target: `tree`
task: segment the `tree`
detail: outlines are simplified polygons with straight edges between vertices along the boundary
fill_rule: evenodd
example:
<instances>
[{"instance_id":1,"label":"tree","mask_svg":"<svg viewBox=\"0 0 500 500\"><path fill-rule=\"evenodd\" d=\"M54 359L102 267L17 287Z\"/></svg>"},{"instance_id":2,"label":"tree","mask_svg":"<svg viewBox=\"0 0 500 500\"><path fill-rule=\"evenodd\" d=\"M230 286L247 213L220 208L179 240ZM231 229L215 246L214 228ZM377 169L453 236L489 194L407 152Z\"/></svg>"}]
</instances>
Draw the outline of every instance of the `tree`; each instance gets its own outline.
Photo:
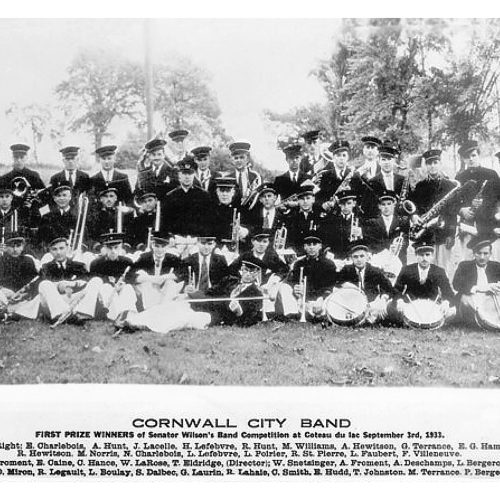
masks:
<instances>
[{"instance_id":1,"label":"tree","mask_svg":"<svg viewBox=\"0 0 500 500\"><path fill-rule=\"evenodd\" d=\"M24 135L27 131L31 137L33 148L33 155L36 163L39 163L38 154L38 146L44 137L51 115L49 108L45 106L37 104L32 104L20 107L13 102L5 111L6 116L12 118L14 121L15 133Z\"/></svg>"},{"instance_id":2,"label":"tree","mask_svg":"<svg viewBox=\"0 0 500 500\"><path fill-rule=\"evenodd\" d=\"M56 95L72 117L70 128L75 131L83 129L93 135L96 148L102 145L102 141L106 134L111 123L115 118L124 117L137 118L143 104L142 95L143 78L141 66L128 61L116 54L106 53L102 51L85 51L77 55L68 69L68 78L59 84L56 88Z\"/></svg>"},{"instance_id":3,"label":"tree","mask_svg":"<svg viewBox=\"0 0 500 500\"><path fill-rule=\"evenodd\" d=\"M187 59L179 59L167 64L166 63L154 65L153 69L154 93L154 107L161 115L167 130L186 128L199 143L211 142L215 138L226 138L224 130L220 120L221 112L216 96L209 86L210 79L208 73Z\"/></svg>"}]
</instances>

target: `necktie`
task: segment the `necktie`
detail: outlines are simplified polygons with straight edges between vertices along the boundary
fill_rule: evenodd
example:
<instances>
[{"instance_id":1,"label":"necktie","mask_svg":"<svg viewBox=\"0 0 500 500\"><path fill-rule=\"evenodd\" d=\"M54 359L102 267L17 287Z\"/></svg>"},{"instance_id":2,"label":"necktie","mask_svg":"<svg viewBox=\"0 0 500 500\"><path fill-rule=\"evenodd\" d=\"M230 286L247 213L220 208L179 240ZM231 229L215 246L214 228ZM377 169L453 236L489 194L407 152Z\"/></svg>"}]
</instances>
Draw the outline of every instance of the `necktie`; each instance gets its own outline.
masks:
<instances>
[{"instance_id":1,"label":"necktie","mask_svg":"<svg viewBox=\"0 0 500 500\"><path fill-rule=\"evenodd\" d=\"M267 209L265 212L264 223L263 228L265 229L269 229L270 227L269 211Z\"/></svg>"},{"instance_id":2,"label":"necktie","mask_svg":"<svg viewBox=\"0 0 500 500\"><path fill-rule=\"evenodd\" d=\"M362 271L358 270L357 269L359 284L360 289L364 290L364 284Z\"/></svg>"},{"instance_id":3,"label":"necktie","mask_svg":"<svg viewBox=\"0 0 500 500\"><path fill-rule=\"evenodd\" d=\"M71 172L69 174L70 185L73 187L74 187L74 174L75 173Z\"/></svg>"},{"instance_id":4,"label":"necktie","mask_svg":"<svg viewBox=\"0 0 500 500\"><path fill-rule=\"evenodd\" d=\"M209 273L207 260L207 256L203 256L200 273L199 286L199 290L205 292L209 287Z\"/></svg>"},{"instance_id":5,"label":"necktie","mask_svg":"<svg viewBox=\"0 0 500 500\"><path fill-rule=\"evenodd\" d=\"M160 276L161 272L161 261L157 260L155 260L155 276Z\"/></svg>"}]
</instances>

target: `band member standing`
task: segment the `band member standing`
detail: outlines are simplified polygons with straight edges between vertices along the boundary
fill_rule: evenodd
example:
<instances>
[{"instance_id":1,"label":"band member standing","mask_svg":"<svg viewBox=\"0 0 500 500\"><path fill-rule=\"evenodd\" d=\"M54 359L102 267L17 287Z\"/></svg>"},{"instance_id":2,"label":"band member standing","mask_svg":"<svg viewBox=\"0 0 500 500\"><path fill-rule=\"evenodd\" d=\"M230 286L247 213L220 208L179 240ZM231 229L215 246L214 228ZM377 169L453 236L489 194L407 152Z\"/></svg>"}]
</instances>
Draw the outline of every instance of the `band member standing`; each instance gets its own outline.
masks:
<instances>
[{"instance_id":1,"label":"band member standing","mask_svg":"<svg viewBox=\"0 0 500 500\"><path fill-rule=\"evenodd\" d=\"M54 203L49 213L42 216L38 232L38 242L44 251L48 244L57 238L68 238L71 231L75 229L77 219L71 208L72 193L71 188L67 185L61 185L53 190L53 199Z\"/></svg>"},{"instance_id":2,"label":"band member standing","mask_svg":"<svg viewBox=\"0 0 500 500\"><path fill-rule=\"evenodd\" d=\"M132 192L128 176L127 174L120 172L115 168L117 146L113 145L105 145L95 150L101 170L90 178L90 182L96 198L99 193L110 187L116 188L118 197L118 201L128 204L132 203L133 199Z\"/></svg>"},{"instance_id":3,"label":"band member standing","mask_svg":"<svg viewBox=\"0 0 500 500\"><path fill-rule=\"evenodd\" d=\"M500 298L500 263L495 261L491 260L492 252L492 243L497 238L493 235L489 234L479 234L472 239L469 243L469 247L473 252L473 260L460 262L453 278L453 286L457 293L457 301L460 320L466 324L471 325L475 324L475 312L477 308L477 298L479 293L494 294Z\"/></svg>"},{"instance_id":4,"label":"band member standing","mask_svg":"<svg viewBox=\"0 0 500 500\"><path fill-rule=\"evenodd\" d=\"M289 277L288 282L293 288L294 295L297 299L300 305L305 297L307 318L312 318L319 319L324 317L324 300L333 289L336 279L337 270L333 261L326 257L323 251L322 239L317 232L313 231L305 235L303 239L303 246L305 254L296 261ZM307 278L305 287L301 278Z\"/></svg>"},{"instance_id":5,"label":"band member standing","mask_svg":"<svg viewBox=\"0 0 500 500\"><path fill-rule=\"evenodd\" d=\"M60 150L63 159L64 169L51 177L49 183L53 189L61 185L69 185L72 189L73 196L77 198L80 193L89 191L90 187L90 180L89 175L78 168L79 164L79 147L73 146L68 146L61 149Z\"/></svg>"},{"instance_id":6,"label":"band member standing","mask_svg":"<svg viewBox=\"0 0 500 500\"><path fill-rule=\"evenodd\" d=\"M174 165L181 161L185 159L187 150L186 145L186 139L190 132L182 128L177 130L174 130L168 133L168 135L171 141L168 145L167 157L170 162Z\"/></svg>"},{"instance_id":7,"label":"band member standing","mask_svg":"<svg viewBox=\"0 0 500 500\"><path fill-rule=\"evenodd\" d=\"M127 257L122 255L123 234L117 233L110 233L101 235L101 241L106 250L105 255L99 257L92 261L90 268L90 275L101 280L98 292L98 298L100 303L104 309L108 319L115 320L123 311L137 311L136 306L136 294L130 282L131 275L130 271L133 265L132 260Z\"/></svg>"},{"instance_id":8,"label":"band member standing","mask_svg":"<svg viewBox=\"0 0 500 500\"><path fill-rule=\"evenodd\" d=\"M190 150L197 167L195 181L197 186L202 188L202 189L210 194L212 199L215 195L216 184L210 168L210 153L213 149L208 146L200 146Z\"/></svg>"},{"instance_id":9,"label":"band member standing","mask_svg":"<svg viewBox=\"0 0 500 500\"><path fill-rule=\"evenodd\" d=\"M298 144L294 144L288 146L283 149L288 167L288 171L287 172L276 177L274 181L274 188L280 197L282 202L293 195L298 193L301 185L305 180L310 178L309 175L299 168L301 163L302 147Z\"/></svg>"},{"instance_id":10,"label":"band member standing","mask_svg":"<svg viewBox=\"0 0 500 500\"><path fill-rule=\"evenodd\" d=\"M313 189L309 186L302 186L298 195L298 202L299 206L290 210L286 217L285 224L287 228L289 245L299 253L303 253L303 246L304 238L310 231L320 230L320 225L323 221L321 208L315 204L315 195Z\"/></svg>"},{"instance_id":11,"label":"band member standing","mask_svg":"<svg viewBox=\"0 0 500 500\"><path fill-rule=\"evenodd\" d=\"M357 195L351 191L340 191L337 195L338 202L340 209L340 213L331 215L323 219L320 226L320 232L322 233L325 244L334 253L335 259L345 259L348 255L353 241L363 238L363 229L361 219L354 211L357 201Z\"/></svg>"},{"instance_id":12,"label":"band member standing","mask_svg":"<svg viewBox=\"0 0 500 500\"><path fill-rule=\"evenodd\" d=\"M13 234L5 239L5 247L0 249L1 252L0 257L0 314L5 319L21 318L36 319L38 315L40 302L38 296L33 297L33 289L35 285L32 280L38 276L38 272L33 257L24 254L25 244L25 238L17 234Z\"/></svg>"},{"instance_id":13,"label":"band member standing","mask_svg":"<svg viewBox=\"0 0 500 500\"><path fill-rule=\"evenodd\" d=\"M40 175L35 171L27 167L27 155L30 148L29 146L22 144L13 144L10 148L12 153L13 161L13 167L11 171L0 177L0 186L15 189L15 187L12 182L15 178L22 177L29 183L28 190L25 196L28 195L30 190L39 190L45 188L44 182L41 179Z\"/></svg>"},{"instance_id":14,"label":"band member standing","mask_svg":"<svg viewBox=\"0 0 500 500\"><path fill-rule=\"evenodd\" d=\"M345 266L339 272L336 277L335 286L342 287L349 284L355 286L365 293L369 303L369 314L367 317L367 322L372 324L383 319L387 316L387 310L389 301L394 295L394 290L390 282L381 269L372 266L368 261L368 248L361 240L352 244L350 248L349 253L352 263Z\"/></svg>"},{"instance_id":15,"label":"band member standing","mask_svg":"<svg viewBox=\"0 0 500 500\"><path fill-rule=\"evenodd\" d=\"M250 169L250 144L246 142L234 142L229 145L229 148L235 170L234 175L238 189L237 196L238 200L241 200L242 204L246 203L252 193L261 185L262 181L260 174Z\"/></svg>"},{"instance_id":16,"label":"band member standing","mask_svg":"<svg viewBox=\"0 0 500 500\"><path fill-rule=\"evenodd\" d=\"M381 168L378 162L379 156L379 149L382 143L378 138L371 136L366 136L361 138L361 142L363 143L362 157L358 159L355 166L358 174L368 181L381 172Z\"/></svg>"},{"instance_id":17,"label":"band member standing","mask_svg":"<svg viewBox=\"0 0 500 500\"><path fill-rule=\"evenodd\" d=\"M66 237L59 237L50 242L49 249L53 259L42 266L41 273L41 281L39 288L41 311L52 321L56 321L62 315L70 314L67 322L74 322L79 324L83 321L95 317L97 300L101 280L89 280L89 276L84 264L73 260L68 257L70 251Z\"/></svg>"},{"instance_id":18,"label":"band member standing","mask_svg":"<svg viewBox=\"0 0 500 500\"><path fill-rule=\"evenodd\" d=\"M422 239L414 244L417 259L417 263L411 264L404 267L401 272L396 281L395 288L399 298L397 304L397 310L401 312L403 304L403 295L407 295L411 300L418 299L428 299L435 301L440 297L442 300L441 305L446 318L451 319L456 314L456 310L453 306L454 300L454 293L452 289L448 278L443 268L432 263L434 258L435 250L434 241Z\"/></svg>"},{"instance_id":19,"label":"band member standing","mask_svg":"<svg viewBox=\"0 0 500 500\"><path fill-rule=\"evenodd\" d=\"M319 140L320 130L311 130L301 134L305 143L305 154L300 161L300 172L305 178L312 177L317 172L325 168L326 166L326 161L321 156L319 148Z\"/></svg>"},{"instance_id":20,"label":"band member standing","mask_svg":"<svg viewBox=\"0 0 500 500\"><path fill-rule=\"evenodd\" d=\"M192 158L186 158L178 163L179 171L179 181L180 185L169 193L168 193L161 206L161 223L160 232L184 236L194 236L206 233L208 222L209 224L210 197L208 193L198 187L194 186L194 181L196 166Z\"/></svg>"},{"instance_id":21,"label":"band member standing","mask_svg":"<svg viewBox=\"0 0 500 500\"><path fill-rule=\"evenodd\" d=\"M409 198L414 202L417 208L417 213L412 218L412 222L417 222L421 216L429 210L448 193L456 187L456 183L444 177L441 171L441 150L428 150L422 155L424 159L427 170L427 177L418 183ZM435 255L436 265L444 268L448 276L452 276L456 267L456 263L452 257L451 249L455 243L455 237L457 220L456 219L458 208L456 205L448 205L442 212L434 225L426 231L426 238L435 241Z\"/></svg>"},{"instance_id":22,"label":"band member standing","mask_svg":"<svg viewBox=\"0 0 500 500\"><path fill-rule=\"evenodd\" d=\"M145 144L145 148L143 169L139 170L135 192L138 193L154 193L161 198L173 189L178 186L177 172L174 166L166 159L165 152L166 140L155 138Z\"/></svg>"},{"instance_id":23,"label":"band member standing","mask_svg":"<svg viewBox=\"0 0 500 500\"><path fill-rule=\"evenodd\" d=\"M395 173L395 159L398 154L398 152L394 147L384 145L379 148L380 160L380 172L373 177L370 182L370 185L373 189L376 196L380 196L381 193L388 191L394 192L396 196L399 196L404 182L404 177Z\"/></svg>"}]
</instances>

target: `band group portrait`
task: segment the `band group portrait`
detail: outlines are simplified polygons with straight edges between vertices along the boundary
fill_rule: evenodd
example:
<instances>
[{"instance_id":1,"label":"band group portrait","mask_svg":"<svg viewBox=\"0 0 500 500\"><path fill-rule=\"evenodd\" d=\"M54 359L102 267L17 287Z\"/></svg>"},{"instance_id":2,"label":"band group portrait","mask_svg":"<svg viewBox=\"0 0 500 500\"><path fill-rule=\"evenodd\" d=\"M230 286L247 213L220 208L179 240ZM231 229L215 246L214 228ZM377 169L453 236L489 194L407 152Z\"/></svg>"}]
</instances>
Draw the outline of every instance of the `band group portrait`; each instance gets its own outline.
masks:
<instances>
[{"instance_id":1,"label":"band group portrait","mask_svg":"<svg viewBox=\"0 0 500 500\"><path fill-rule=\"evenodd\" d=\"M401 153L398 146L373 135L359 138L363 158L353 159L349 140L320 141L321 130L306 130L298 137L293 137L281 148L289 171L266 180L251 167L251 144L240 140L227 145L231 163L218 171L210 167L212 146L203 143L181 153L175 160L166 154L167 140L156 137L145 144L133 186L126 173L115 169L116 145L103 145L94 152L100 171L90 176L78 168L79 146L65 146L60 151L63 168L45 185L37 171L25 166L31 150L26 144L11 145L12 169L0 177L1 252L0 263L0 303L3 322L34 320L48 322L52 328L95 320L111 321L119 333L144 329L163 333L184 328L205 329L212 325L251 326L264 321L318 323L335 331L335 326L408 326L419 329L435 329L449 323L500 331L500 181L496 171L479 165L479 143L469 139L458 149L465 166L453 179L444 174L441 149L430 149L421 153L419 170L425 174L417 182L396 172ZM179 129L168 134L173 141L184 141L190 132ZM317 160L306 152L318 151Z\"/></svg>"}]
</instances>

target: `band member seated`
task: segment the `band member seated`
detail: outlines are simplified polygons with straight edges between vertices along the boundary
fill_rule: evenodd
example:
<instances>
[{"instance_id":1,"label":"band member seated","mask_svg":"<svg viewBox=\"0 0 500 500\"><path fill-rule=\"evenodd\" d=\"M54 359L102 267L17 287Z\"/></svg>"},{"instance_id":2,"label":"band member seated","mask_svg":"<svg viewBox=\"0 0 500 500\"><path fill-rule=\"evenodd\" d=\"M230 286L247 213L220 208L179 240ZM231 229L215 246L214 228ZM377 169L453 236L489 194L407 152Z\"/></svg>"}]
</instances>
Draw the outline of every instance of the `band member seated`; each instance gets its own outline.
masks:
<instances>
[{"instance_id":1,"label":"band member seated","mask_svg":"<svg viewBox=\"0 0 500 500\"><path fill-rule=\"evenodd\" d=\"M456 315L456 309L454 306L454 294L444 269L432 263L434 256L434 241L423 239L414 243L417 263L411 264L404 267L401 272L396 281L395 287L398 299L396 305L397 311L401 314L403 310L404 300L406 298L411 301L418 299L426 299L433 302L441 300L440 307L447 320L451 320Z\"/></svg>"},{"instance_id":2,"label":"band member seated","mask_svg":"<svg viewBox=\"0 0 500 500\"><path fill-rule=\"evenodd\" d=\"M473 252L473 260L460 262L455 273L453 281L453 286L457 293L458 314L461 321L466 324L471 325L475 324L475 315L477 307L477 301L483 299L484 295L495 295L498 302L500 295L500 263L492 260L491 261L492 242L497 238L491 234L479 234L469 242L469 247Z\"/></svg>"},{"instance_id":3,"label":"band member seated","mask_svg":"<svg viewBox=\"0 0 500 500\"><path fill-rule=\"evenodd\" d=\"M264 183L259 187L258 202L253 209L245 213L244 222L245 226L253 233L259 232L262 230L268 230L273 240L275 231L285 223L285 217L276 208L277 193L272 183Z\"/></svg>"},{"instance_id":4,"label":"band member seated","mask_svg":"<svg viewBox=\"0 0 500 500\"><path fill-rule=\"evenodd\" d=\"M318 230L322 221L322 212L320 207L315 204L316 199L314 191L311 186L306 185L301 187L298 196L298 207L292 208L286 216L285 224L288 231L288 238L289 244L298 254L302 254L304 250L303 244L304 238L309 232Z\"/></svg>"},{"instance_id":5,"label":"band member seated","mask_svg":"<svg viewBox=\"0 0 500 500\"><path fill-rule=\"evenodd\" d=\"M234 176L236 181L237 191L236 199L244 205L246 204L250 197L256 190L262 182L260 174L250 169L250 151L251 145L246 142L234 142L229 145L229 147L234 167Z\"/></svg>"},{"instance_id":6,"label":"band member seated","mask_svg":"<svg viewBox=\"0 0 500 500\"><path fill-rule=\"evenodd\" d=\"M39 311L39 298L36 294L36 287L34 282L38 277L38 273L33 257L24 254L25 240L22 236L15 234L11 234L5 240L4 244L0 246L0 316L4 319L21 318L36 319Z\"/></svg>"},{"instance_id":7,"label":"band member seated","mask_svg":"<svg viewBox=\"0 0 500 500\"><path fill-rule=\"evenodd\" d=\"M0 187L0 234L4 234L4 235L15 232L29 237L29 228L31 227L30 212L28 208L22 205L15 208L13 204L13 190L7 187Z\"/></svg>"},{"instance_id":8,"label":"band member seated","mask_svg":"<svg viewBox=\"0 0 500 500\"><path fill-rule=\"evenodd\" d=\"M193 309L210 312L211 318L211 325L220 324L242 326L252 326L263 319L262 304L263 292L260 287L259 282L262 271L258 260L252 258L247 261L240 261L240 267L238 271L239 277L232 275L227 276L216 286L211 287L204 293L200 291L189 293L181 298L198 301L192 304Z\"/></svg>"},{"instance_id":9,"label":"band member seated","mask_svg":"<svg viewBox=\"0 0 500 500\"><path fill-rule=\"evenodd\" d=\"M137 298L133 286L130 284L133 264L131 259L122 255L123 234L119 233L109 233L101 235L101 242L106 249L105 254L93 260L90 266L90 275L101 280L98 295L99 301L105 311L107 318L114 321L123 311L136 311L136 302Z\"/></svg>"},{"instance_id":10,"label":"band member seated","mask_svg":"<svg viewBox=\"0 0 500 500\"><path fill-rule=\"evenodd\" d=\"M183 278L186 284L184 291L190 293L198 290L205 293L209 288L216 286L228 275L229 269L226 260L221 254L216 251L216 238L213 236L202 236L198 238L198 251L183 260L184 269Z\"/></svg>"},{"instance_id":11,"label":"band member seated","mask_svg":"<svg viewBox=\"0 0 500 500\"><path fill-rule=\"evenodd\" d=\"M283 201L298 193L301 185L305 180L310 178L310 176L300 169L302 154L302 148L300 144L292 144L287 146L283 149L288 167L288 171L283 174L276 176L274 183L274 188L277 194L281 197L281 201ZM307 166L307 171L310 171L311 167Z\"/></svg>"},{"instance_id":12,"label":"band member seated","mask_svg":"<svg viewBox=\"0 0 500 500\"><path fill-rule=\"evenodd\" d=\"M196 166L192 158L187 157L178 163L179 186L167 194L161 206L161 219L160 232L164 234L169 232L175 235L186 236L196 236L205 232L209 221L210 199L209 194L200 188L193 185L194 181Z\"/></svg>"},{"instance_id":13,"label":"band member seated","mask_svg":"<svg viewBox=\"0 0 500 500\"><path fill-rule=\"evenodd\" d=\"M210 168L210 153L213 149L208 146L199 146L191 150L191 154L193 157L197 167L197 171L195 179L196 185L210 194L212 199L215 195L216 184Z\"/></svg>"},{"instance_id":14,"label":"band member seated","mask_svg":"<svg viewBox=\"0 0 500 500\"><path fill-rule=\"evenodd\" d=\"M381 269L374 267L368 262L369 252L369 248L362 241L358 241L351 244L349 255L352 263L345 266L337 273L335 287L355 286L365 294L368 301L369 313L366 318L367 323L373 324L386 318L389 301L394 295L394 290L390 282Z\"/></svg>"},{"instance_id":15,"label":"band member seated","mask_svg":"<svg viewBox=\"0 0 500 500\"><path fill-rule=\"evenodd\" d=\"M166 300L171 300L178 292L183 283L177 283L178 277L182 275L182 263L180 258L168 252L168 246L170 243L170 235L162 236L156 232L152 238L152 250L144 252L134 264L133 270L136 292L142 301L142 308L146 310L161 303Z\"/></svg>"},{"instance_id":16,"label":"band member seated","mask_svg":"<svg viewBox=\"0 0 500 500\"><path fill-rule=\"evenodd\" d=\"M303 239L303 244L305 255L301 257L295 262L290 276L288 282L293 288L293 292L298 302L298 311L305 301L306 318L313 319L320 319L324 317L324 300L332 290L336 280L337 269L333 261L324 255L322 240L319 234L315 231L310 231ZM306 278L306 286L304 286L304 278Z\"/></svg>"},{"instance_id":17,"label":"band member seated","mask_svg":"<svg viewBox=\"0 0 500 500\"><path fill-rule=\"evenodd\" d=\"M79 162L79 147L75 146L67 146L59 150L62 155L64 168L63 170L53 175L50 179L49 183L53 190L60 185L69 185L72 189L72 193L74 197L77 197L80 193L89 191L90 187L90 180L89 175L78 168Z\"/></svg>"},{"instance_id":18,"label":"band member seated","mask_svg":"<svg viewBox=\"0 0 500 500\"><path fill-rule=\"evenodd\" d=\"M45 250L48 244L57 238L68 238L71 231L75 229L77 218L71 209L72 191L68 185L61 185L53 190L53 198L54 204L48 213L43 215L40 222L38 233L38 237L39 245Z\"/></svg>"},{"instance_id":19,"label":"band member seated","mask_svg":"<svg viewBox=\"0 0 500 500\"><path fill-rule=\"evenodd\" d=\"M248 229L241 224L241 206L236 197L236 183L235 178L229 177L220 177L216 179L216 200L212 202L209 210L210 216L209 228L211 234L215 236L219 242L223 245L223 249L227 259L232 261L238 255L233 255L237 248L228 248L243 245L245 240L249 233Z\"/></svg>"},{"instance_id":20,"label":"band member seated","mask_svg":"<svg viewBox=\"0 0 500 500\"><path fill-rule=\"evenodd\" d=\"M92 213L89 215L88 232L88 236L93 244L100 241L102 234L106 234L112 232L126 232L131 220L131 209L118 204L118 193L116 188L110 187L99 193L99 204L93 207Z\"/></svg>"},{"instance_id":21,"label":"band member seated","mask_svg":"<svg viewBox=\"0 0 500 500\"><path fill-rule=\"evenodd\" d=\"M148 237L151 232L159 232L161 220L160 222L161 212L160 205L157 196L154 192L145 192L135 196L140 206L140 210L136 217L130 219L129 223L126 227L126 241L131 245L132 249L142 251L146 249L148 244Z\"/></svg>"},{"instance_id":22,"label":"band member seated","mask_svg":"<svg viewBox=\"0 0 500 500\"><path fill-rule=\"evenodd\" d=\"M153 193L158 197L163 197L178 185L177 173L173 163L166 159L165 152L166 141L159 138L154 138L145 144L144 148L145 150L143 159L140 162L136 191Z\"/></svg>"},{"instance_id":23,"label":"band member seated","mask_svg":"<svg viewBox=\"0 0 500 500\"><path fill-rule=\"evenodd\" d=\"M110 187L114 187L117 191L118 201L128 204L132 203L133 199L132 192L129 180L128 175L119 171L115 167L117 146L113 145L106 145L98 148L95 152L100 167L100 171L91 177L90 181L95 197L101 192Z\"/></svg>"},{"instance_id":24,"label":"band member seated","mask_svg":"<svg viewBox=\"0 0 500 500\"><path fill-rule=\"evenodd\" d=\"M68 321L80 323L84 320L94 318L96 311L97 300L101 279L91 279L84 264L69 258L69 248L67 239L63 237L57 237L48 245L53 260L43 265L41 271L41 281L39 287L41 312L52 321L57 322L61 316L67 317Z\"/></svg>"},{"instance_id":25,"label":"band member seated","mask_svg":"<svg viewBox=\"0 0 500 500\"><path fill-rule=\"evenodd\" d=\"M350 247L354 241L359 240L363 237L363 231L361 219L354 211L357 203L357 198L356 194L349 190L338 192L337 198L340 209L340 213L331 215L324 219L321 224L321 230L325 244L333 252L335 259L342 260L348 257Z\"/></svg>"}]
</instances>

